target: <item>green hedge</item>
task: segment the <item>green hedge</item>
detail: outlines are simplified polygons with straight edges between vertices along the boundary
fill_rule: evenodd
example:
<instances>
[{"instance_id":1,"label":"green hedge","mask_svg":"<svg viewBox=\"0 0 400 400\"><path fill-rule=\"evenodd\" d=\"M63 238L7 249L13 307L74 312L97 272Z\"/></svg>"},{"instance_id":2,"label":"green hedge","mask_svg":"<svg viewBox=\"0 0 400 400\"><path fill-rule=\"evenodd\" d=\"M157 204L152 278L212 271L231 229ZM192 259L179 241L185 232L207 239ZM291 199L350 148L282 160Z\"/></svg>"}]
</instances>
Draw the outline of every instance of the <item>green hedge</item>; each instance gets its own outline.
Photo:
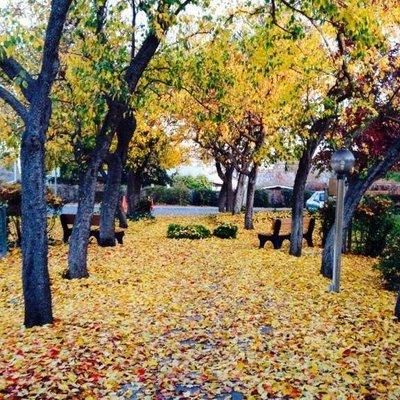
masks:
<instances>
[{"instance_id":1,"label":"green hedge","mask_svg":"<svg viewBox=\"0 0 400 400\"><path fill-rule=\"evenodd\" d=\"M376 264L376 269L380 271L385 287L390 290L400 290L400 242L399 238L400 234L400 215L397 219L397 223L395 227L391 232L387 240L387 244L381 256L377 265Z\"/></svg>"},{"instance_id":2,"label":"green hedge","mask_svg":"<svg viewBox=\"0 0 400 400\"><path fill-rule=\"evenodd\" d=\"M168 238L181 239L185 238L188 239L202 239L207 238L211 236L210 230L202 225L198 225L194 224L185 226L177 224L171 224L168 226L167 235Z\"/></svg>"},{"instance_id":3,"label":"green hedge","mask_svg":"<svg viewBox=\"0 0 400 400\"><path fill-rule=\"evenodd\" d=\"M218 195L219 193L210 189L194 189L190 190L185 187L175 187L155 186L153 187L147 187L145 190L146 196L151 196L156 204L181 205L210 206L218 206Z\"/></svg>"},{"instance_id":4,"label":"green hedge","mask_svg":"<svg viewBox=\"0 0 400 400\"><path fill-rule=\"evenodd\" d=\"M393 233L395 226L395 208L392 201L385 196L374 196L366 195L362 200L355 211L349 231L351 231L351 246L347 250L355 254L361 254L367 256L376 257L381 255L385 248L388 239ZM335 216L335 202L329 201L322 209L318 211L317 215L321 221L322 245L324 246L329 231L334 224Z\"/></svg>"},{"instance_id":5,"label":"green hedge","mask_svg":"<svg viewBox=\"0 0 400 400\"><path fill-rule=\"evenodd\" d=\"M210 189L197 189L191 191L191 204L197 206L217 206L218 204L218 198L219 192L214 191Z\"/></svg>"},{"instance_id":6,"label":"green hedge","mask_svg":"<svg viewBox=\"0 0 400 400\"><path fill-rule=\"evenodd\" d=\"M156 204L181 205L210 206L218 206L218 200L219 192L209 189L189 189L183 186L175 187L155 186L145 188L145 192L146 196L151 196L154 200ZM254 207L268 207L273 208L292 207L293 190L289 189L282 189L281 201L274 201L271 190L257 189L255 193ZM312 195L313 191L305 191L305 202Z\"/></svg>"},{"instance_id":7,"label":"green hedge","mask_svg":"<svg viewBox=\"0 0 400 400\"><path fill-rule=\"evenodd\" d=\"M128 219L134 221L138 221L142 219L155 219L154 215L152 213L152 204L151 200L147 199L141 199L136 209L133 213L129 213L127 216Z\"/></svg>"},{"instance_id":8,"label":"green hedge","mask_svg":"<svg viewBox=\"0 0 400 400\"><path fill-rule=\"evenodd\" d=\"M146 196L151 196L156 204L181 205L187 205L191 203L191 197L190 190L184 187L172 187L170 188L162 186L155 186L153 187L149 187L145 189Z\"/></svg>"}]
</instances>

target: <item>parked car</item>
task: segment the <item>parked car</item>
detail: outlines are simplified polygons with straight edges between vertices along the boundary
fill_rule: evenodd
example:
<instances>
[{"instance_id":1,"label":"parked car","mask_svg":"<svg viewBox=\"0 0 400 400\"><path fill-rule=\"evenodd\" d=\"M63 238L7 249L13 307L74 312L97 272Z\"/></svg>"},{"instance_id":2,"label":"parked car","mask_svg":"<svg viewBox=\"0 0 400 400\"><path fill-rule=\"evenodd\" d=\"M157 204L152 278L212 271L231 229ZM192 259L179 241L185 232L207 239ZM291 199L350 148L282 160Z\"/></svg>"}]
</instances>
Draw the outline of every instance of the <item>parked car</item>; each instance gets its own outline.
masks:
<instances>
[{"instance_id":1,"label":"parked car","mask_svg":"<svg viewBox=\"0 0 400 400\"><path fill-rule=\"evenodd\" d=\"M315 191L311 196L306 202L306 207L308 211L316 211L324 207L325 201L325 196L326 196L324 191Z\"/></svg>"}]
</instances>

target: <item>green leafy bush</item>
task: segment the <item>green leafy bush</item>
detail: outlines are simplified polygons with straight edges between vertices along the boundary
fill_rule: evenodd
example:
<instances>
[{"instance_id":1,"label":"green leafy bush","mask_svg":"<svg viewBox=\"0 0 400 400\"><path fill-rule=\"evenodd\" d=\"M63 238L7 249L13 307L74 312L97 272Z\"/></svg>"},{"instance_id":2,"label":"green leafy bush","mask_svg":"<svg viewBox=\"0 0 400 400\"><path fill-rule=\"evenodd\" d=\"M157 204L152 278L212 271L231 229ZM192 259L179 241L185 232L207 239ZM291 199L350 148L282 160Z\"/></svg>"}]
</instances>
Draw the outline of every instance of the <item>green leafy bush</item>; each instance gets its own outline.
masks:
<instances>
[{"instance_id":1,"label":"green leafy bush","mask_svg":"<svg viewBox=\"0 0 400 400\"><path fill-rule=\"evenodd\" d=\"M197 189L189 189L183 186L177 187L153 186L155 187L146 187L145 192L146 196L151 196L154 200L156 204L181 205L211 206L217 206L218 202L218 192L208 189L203 188Z\"/></svg>"},{"instance_id":2,"label":"green leafy bush","mask_svg":"<svg viewBox=\"0 0 400 400\"><path fill-rule=\"evenodd\" d=\"M397 226L392 232L389 238L388 237L387 245L377 265L376 264L376 269L380 271L383 280L386 288L390 290L400 290L400 242L399 238L400 232L400 226Z\"/></svg>"},{"instance_id":3,"label":"green leafy bush","mask_svg":"<svg viewBox=\"0 0 400 400\"><path fill-rule=\"evenodd\" d=\"M185 187L172 187L170 188L162 186L155 186L153 187L148 187L145 191L147 196L151 196L156 204L181 205L186 205L190 204L191 198L189 189Z\"/></svg>"},{"instance_id":4,"label":"green leafy bush","mask_svg":"<svg viewBox=\"0 0 400 400\"><path fill-rule=\"evenodd\" d=\"M263 189L257 189L255 190L254 203L254 207L270 207L269 198L267 191Z\"/></svg>"},{"instance_id":5,"label":"green leafy bush","mask_svg":"<svg viewBox=\"0 0 400 400\"><path fill-rule=\"evenodd\" d=\"M194 224L185 226L177 224L169 224L167 232L167 238L181 239L185 238L190 239L202 239L207 238L211 236L210 230L202 225L198 225Z\"/></svg>"},{"instance_id":6,"label":"green leafy bush","mask_svg":"<svg viewBox=\"0 0 400 400\"><path fill-rule=\"evenodd\" d=\"M394 205L392 201L385 196L365 196L356 210L352 228L353 232L352 238L353 244L353 252L357 254L362 254L374 257L380 256L383 252L386 246L388 239L391 235L395 227L394 218Z\"/></svg>"},{"instance_id":7,"label":"green leafy bush","mask_svg":"<svg viewBox=\"0 0 400 400\"><path fill-rule=\"evenodd\" d=\"M191 204L197 206L217 206L218 202L218 193L210 189L197 189L191 191L192 196L191 200Z\"/></svg>"},{"instance_id":8,"label":"green leafy bush","mask_svg":"<svg viewBox=\"0 0 400 400\"><path fill-rule=\"evenodd\" d=\"M204 175L193 176L187 175L177 175L173 177L173 183L174 187L179 187L183 186L189 189L196 189L194 190L203 189L209 189L209 191L212 187L212 182Z\"/></svg>"},{"instance_id":9,"label":"green leafy bush","mask_svg":"<svg viewBox=\"0 0 400 400\"><path fill-rule=\"evenodd\" d=\"M151 199L141 199L136 209L133 213L128 214L127 218L133 221L138 221L142 219L146 219L150 220L155 219L154 214L153 216L152 211L153 205Z\"/></svg>"},{"instance_id":10,"label":"green leafy bush","mask_svg":"<svg viewBox=\"0 0 400 400\"><path fill-rule=\"evenodd\" d=\"M236 238L237 236L238 227L235 225L229 223L225 223L220 225L213 231L213 235L220 238L225 239Z\"/></svg>"},{"instance_id":11,"label":"green leafy bush","mask_svg":"<svg viewBox=\"0 0 400 400\"><path fill-rule=\"evenodd\" d=\"M356 210L349 229L351 233L351 248L346 249L354 253L374 257L380 256L384 250L388 238L394 227L394 205L392 201L385 196L365 196L360 203ZM329 201L318 213L321 220L322 240L322 245L324 246L329 231L334 224L335 216L335 202Z\"/></svg>"}]
</instances>

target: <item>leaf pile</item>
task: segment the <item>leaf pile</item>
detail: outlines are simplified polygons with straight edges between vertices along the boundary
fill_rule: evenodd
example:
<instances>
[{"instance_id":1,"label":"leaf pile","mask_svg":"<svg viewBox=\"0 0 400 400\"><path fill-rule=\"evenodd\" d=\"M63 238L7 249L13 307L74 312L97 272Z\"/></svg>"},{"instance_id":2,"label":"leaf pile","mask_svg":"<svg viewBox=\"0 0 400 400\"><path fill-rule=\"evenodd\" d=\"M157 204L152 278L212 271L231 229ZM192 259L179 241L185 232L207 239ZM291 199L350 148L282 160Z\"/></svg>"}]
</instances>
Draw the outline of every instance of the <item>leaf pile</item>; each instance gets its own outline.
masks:
<instances>
[{"instance_id":1,"label":"leaf pile","mask_svg":"<svg viewBox=\"0 0 400 400\"><path fill-rule=\"evenodd\" d=\"M52 326L26 330L21 326L23 306L20 279L20 256L16 251L0 263L0 399L235 399L389 399L400 399L400 326L393 318L394 294L382 289L377 272L372 269L373 259L344 255L343 290L338 296L327 292L328 281L319 275L320 249L306 248L301 259L287 255L287 250L257 249L257 233L272 216L258 214L256 231L246 232L240 228L237 241L216 239L171 241L164 236L169 223L217 225L222 222L238 223L234 217L165 218L131 224L123 247L101 248L92 242L89 251L90 278L77 281L62 280L61 275L67 261L67 245L50 247L50 267L56 323Z\"/></svg>"}]
</instances>

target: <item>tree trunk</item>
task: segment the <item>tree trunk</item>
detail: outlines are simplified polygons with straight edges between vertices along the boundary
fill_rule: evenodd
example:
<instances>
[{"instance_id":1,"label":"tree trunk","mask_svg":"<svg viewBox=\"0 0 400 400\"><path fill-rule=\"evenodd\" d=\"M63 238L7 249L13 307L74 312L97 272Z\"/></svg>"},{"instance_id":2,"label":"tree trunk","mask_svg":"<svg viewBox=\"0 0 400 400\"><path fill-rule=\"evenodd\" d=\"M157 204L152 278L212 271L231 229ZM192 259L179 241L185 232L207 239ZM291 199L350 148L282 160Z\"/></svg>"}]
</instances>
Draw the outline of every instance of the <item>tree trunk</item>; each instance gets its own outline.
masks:
<instances>
[{"instance_id":1,"label":"tree trunk","mask_svg":"<svg viewBox=\"0 0 400 400\"><path fill-rule=\"evenodd\" d=\"M119 221L119 227L124 229L128 228L127 213L122 210L120 205L118 205L117 208L117 217ZM120 199L121 201L121 196Z\"/></svg>"},{"instance_id":2,"label":"tree trunk","mask_svg":"<svg viewBox=\"0 0 400 400\"><path fill-rule=\"evenodd\" d=\"M233 212L234 202L234 196L235 198L233 187L233 181L232 183L234 168L232 167L228 167L225 172L226 190L226 211L229 212Z\"/></svg>"},{"instance_id":3,"label":"tree trunk","mask_svg":"<svg viewBox=\"0 0 400 400\"><path fill-rule=\"evenodd\" d=\"M99 244L104 247L115 246L115 219L120 196L119 193L122 171L122 163L118 155L114 153L109 155L108 162L107 160L108 168L107 179L102 200L100 212L100 235Z\"/></svg>"},{"instance_id":4,"label":"tree trunk","mask_svg":"<svg viewBox=\"0 0 400 400\"><path fill-rule=\"evenodd\" d=\"M222 212L226 211L228 212L232 212L234 203L234 194L232 182L234 167L230 165L226 166L224 171L221 164L218 160L215 165L216 165L216 169L219 177L223 183L220 193L219 198L219 211Z\"/></svg>"},{"instance_id":5,"label":"tree trunk","mask_svg":"<svg viewBox=\"0 0 400 400\"><path fill-rule=\"evenodd\" d=\"M399 291L396 303L395 310L395 315L399 321L400 319L400 291Z\"/></svg>"},{"instance_id":6,"label":"tree trunk","mask_svg":"<svg viewBox=\"0 0 400 400\"><path fill-rule=\"evenodd\" d=\"M226 208L226 199L227 195L226 188L226 184L224 181L223 183L220 190L218 200L218 206L219 212L225 212Z\"/></svg>"},{"instance_id":7,"label":"tree trunk","mask_svg":"<svg viewBox=\"0 0 400 400\"><path fill-rule=\"evenodd\" d=\"M79 194L78 207L70 240L68 260L68 266L67 279L84 278L89 276L87 268L87 248L90 235L91 219L94 210L95 196L95 191L97 180L97 175L100 161L99 159L94 161L89 165L88 169L81 173L79 185Z\"/></svg>"},{"instance_id":8,"label":"tree trunk","mask_svg":"<svg viewBox=\"0 0 400 400\"><path fill-rule=\"evenodd\" d=\"M128 207L128 213L129 215L136 211L139 204L141 192L143 181L143 177L141 172L137 172L129 171L127 175L127 185Z\"/></svg>"},{"instance_id":9,"label":"tree trunk","mask_svg":"<svg viewBox=\"0 0 400 400\"><path fill-rule=\"evenodd\" d=\"M256 163L251 170L248 179L247 191L246 204L245 217L244 228L248 230L254 229L253 219L254 213L254 200L256 184L258 170L258 166Z\"/></svg>"},{"instance_id":10,"label":"tree trunk","mask_svg":"<svg viewBox=\"0 0 400 400\"><path fill-rule=\"evenodd\" d=\"M306 146L306 147L300 159L296 175L293 189L292 208L292 213L291 232L289 254L299 257L301 257L303 236L303 218L305 189L306 183L311 166L313 154L319 141L315 140L308 140Z\"/></svg>"},{"instance_id":11,"label":"tree trunk","mask_svg":"<svg viewBox=\"0 0 400 400\"><path fill-rule=\"evenodd\" d=\"M72 0L53 0L50 5L50 13L45 33L41 64L38 75L34 78L12 57L5 56L0 57L0 67L2 74L8 78L11 83L19 76L23 76L25 85L21 85L21 92L24 96L27 104L20 102L14 94L1 85L0 96L16 113L23 120L25 128L21 142L21 192L22 238L21 242L22 250L22 281L25 309L24 323L27 328L53 323L50 283L48 268L47 215L45 175L45 141L51 115L51 106L50 93L59 69L59 46L67 14Z\"/></svg>"},{"instance_id":12,"label":"tree trunk","mask_svg":"<svg viewBox=\"0 0 400 400\"><path fill-rule=\"evenodd\" d=\"M91 219L94 210L95 192L98 172L108 152L115 131L116 123L120 117L119 108L117 104L110 104L108 112L104 120L102 128L96 138L96 144L90 155L87 164L87 168L80 174L78 207L70 240L68 259L68 270L66 277L70 279L78 279L88 277L87 260L87 248L90 235Z\"/></svg>"},{"instance_id":13,"label":"tree trunk","mask_svg":"<svg viewBox=\"0 0 400 400\"><path fill-rule=\"evenodd\" d=\"M306 182L311 168L312 160L314 154L319 144L325 135L331 124L332 119L328 117L326 118L321 118L314 122L310 130L312 136L307 141L304 150L300 159L296 175L293 189L292 210L292 221L290 243L289 254L299 257L302 251L303 231L303 217Z\"/></svg>"},{"instance_id":14,"label":"tree trunk","mask_svg":"<svg viewBox=\"0 0 400 400\"><path fill-rule=\"evenodd\" d=\"M235 192L234 200L234 204L232 214L234 215L240 213L242 208L244 193L245 175L241 173L239 173L237 185Z\"/></svg>"},{"instance_id":15,"label":"tree trunk","mask_svg":"<svg viewBox=\"0 0 400 400\"><path fill-rule=\"evenodd\" d=\"M27 328L51 323L53 322L51 293L47 257L48 252L47 233L47 209L45 195L46 188L45 183L45 130L43 126L38 128L29 125L23 135L21 146L21 174L22 202L21 206L22 216L22 277L25 306L25 319L24 323Z\"/></svg>"},{"instance_id":16,"label":"tree trunk","mask_svg":"<svg viewBox=\"0 0 400 400\"><path fill-rule=\"evenodd\" d=\"M349 187L345 195L343 228L344 230L344 237L356 209L362 197L372 184L374 182L382 177L397 163L400 158L400 140L398 140L389 150L383 159L371 166L367 173L367 177L361 180L358 176L350 177ZM327 236L322 258L321 273L324 277L332 278L333 270L333 259L334 235L335 223L330 230Z\"/></svg>"},{"instance_id":17,"label":"tree trunk","mask_svg":"<svg viewBox=\"0 0 400 400\"><path fill-rule=\"evenodd\" d=\"M107 179L100 211L100 235L99 244L104 247L111 246L115 246L115 220L119 198L119 193L123 169L125 165L128 153L129 143L133 135L136 126L136 122L134 116L128 110L126 106L125 111L126 116L121 119L118 124L117 129L118 144L116 149L113 153L109 154L108 161L108 172Z\"/></svg>"}]
</instances>

